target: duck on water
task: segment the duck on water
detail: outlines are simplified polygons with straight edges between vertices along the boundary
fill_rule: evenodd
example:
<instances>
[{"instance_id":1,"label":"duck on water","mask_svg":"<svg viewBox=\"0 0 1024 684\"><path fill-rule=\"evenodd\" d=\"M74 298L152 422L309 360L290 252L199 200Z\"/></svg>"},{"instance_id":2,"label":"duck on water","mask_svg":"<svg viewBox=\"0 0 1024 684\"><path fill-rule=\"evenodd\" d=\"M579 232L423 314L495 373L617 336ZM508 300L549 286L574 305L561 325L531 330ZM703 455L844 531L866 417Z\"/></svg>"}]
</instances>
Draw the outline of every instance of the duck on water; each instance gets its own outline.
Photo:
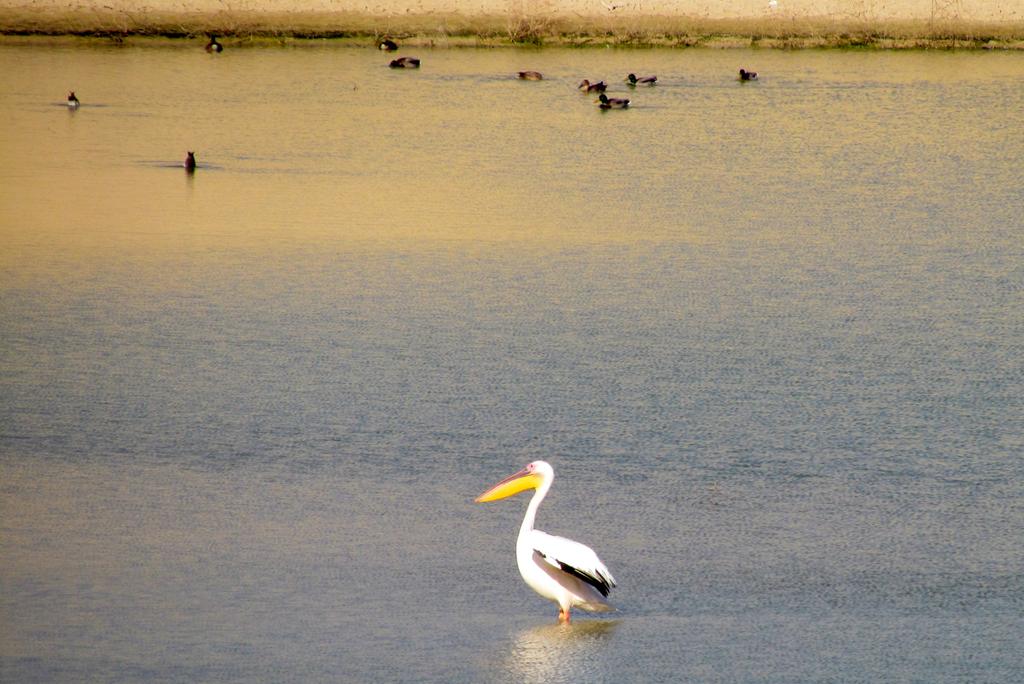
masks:
<instances>
[{"instance_id":1,"label":"duck on water","mask_svg":"<svg viewBox=\"0 0 1024 684\"><path fill-rule=\"evenodd\" d=\"M621 98L610 98L603 93L598 97L599 106L602 110L615 109L625 109L629 107L630 101L629 99Z\"/></svg>"},{"instance_id":2,"label":"duck on water","mask_svg":"<svg viewBox=\"0 0 1024 684\"><path fill-rule=\"evenodd\" d=\"M642 77L637 77L635 74L631 73L626 77L627 84L631 86L644 85L648 85L652 86L656 84L657 80L657 76L654 75Z\"/></svg>"},{"instance_id":3,"label":"duck on water","mask_svg":"<svg viewBox=\"0 0 1024 684\"><path fill-rule=\"evenodd\" d=\"M390 68L420 68L420 59L412 57L400 57L400 58L393 60L388 64Z\"/></svg>"}]
</instances>

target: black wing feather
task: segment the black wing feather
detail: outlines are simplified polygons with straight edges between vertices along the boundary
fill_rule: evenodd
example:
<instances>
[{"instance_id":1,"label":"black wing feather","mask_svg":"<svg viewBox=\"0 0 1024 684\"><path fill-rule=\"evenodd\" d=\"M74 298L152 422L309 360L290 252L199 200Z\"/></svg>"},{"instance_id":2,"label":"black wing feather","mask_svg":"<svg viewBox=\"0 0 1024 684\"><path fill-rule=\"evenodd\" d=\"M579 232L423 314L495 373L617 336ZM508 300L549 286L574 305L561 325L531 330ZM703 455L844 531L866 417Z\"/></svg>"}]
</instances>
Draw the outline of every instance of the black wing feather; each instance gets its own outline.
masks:
<instances>
[{"instance_id":1,"label":"black wing feather","mask_svg":"<svg viewBox=\"0 0 1024 684\"><path fill-rule=\"evenodd\" d=\"M565 563L557 559L553 559L563 571L574 576L592 586L606 598L609 594L610 590L613 585L606 579L602 576L595 576ZM536 553L546 559L549 557L535 549Z\"/></svg>"}]
</instances>

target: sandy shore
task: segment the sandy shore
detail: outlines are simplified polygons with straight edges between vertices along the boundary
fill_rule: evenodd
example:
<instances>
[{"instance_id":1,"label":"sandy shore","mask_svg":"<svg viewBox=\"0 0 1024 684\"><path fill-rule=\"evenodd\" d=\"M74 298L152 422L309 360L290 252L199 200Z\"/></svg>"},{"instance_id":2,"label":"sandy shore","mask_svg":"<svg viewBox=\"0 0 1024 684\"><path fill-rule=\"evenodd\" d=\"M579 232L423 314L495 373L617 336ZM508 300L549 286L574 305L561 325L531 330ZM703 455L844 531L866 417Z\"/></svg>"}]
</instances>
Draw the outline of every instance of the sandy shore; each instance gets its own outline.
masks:
<instances>
[{"instance_id":1,"label":"sandy shore","mask_svg":"<svg viewBox=\"0 0 1024 684\"><path fill-rule=\"evenodd\" d=\"M882 47L1024 47L1024 2L985 0L741 0L408 0L151 0L142 3L120 0L0 0L0 33L17 34L184 37L211 32L250 39L260 37L335 38L397 35L414 42L435 43L441 38L447 41L479 43L686 45L729 44L793 47L870 45Z\"/></svg>"},{"instance_id":2,"label":"sandy shore","mask_svg":"<svg viewBox=\"0 0 1024 684\"><path fill-rule=\"evenodd\" d=\"M969 0L778 0L772 9L766 0L408 0L238 0L231 2L216 0L151 0L140 2L121 0L81 0L74 2L55 0L0 0L0 8L18 8L42 11L66 11L72 8L96 12L113 11L134 14L157 13L217 13L244 12L365 14L383 16L414 14L459 14L469 16L512 14L536 16L598 16L616 14L639 16L688 16L718 19L739 18L762 18L771 14L789 16L888 21L907 20L953 19L988 22L1024 22L1024 3L1018 1Z\"/></svg>"}]
</instances>

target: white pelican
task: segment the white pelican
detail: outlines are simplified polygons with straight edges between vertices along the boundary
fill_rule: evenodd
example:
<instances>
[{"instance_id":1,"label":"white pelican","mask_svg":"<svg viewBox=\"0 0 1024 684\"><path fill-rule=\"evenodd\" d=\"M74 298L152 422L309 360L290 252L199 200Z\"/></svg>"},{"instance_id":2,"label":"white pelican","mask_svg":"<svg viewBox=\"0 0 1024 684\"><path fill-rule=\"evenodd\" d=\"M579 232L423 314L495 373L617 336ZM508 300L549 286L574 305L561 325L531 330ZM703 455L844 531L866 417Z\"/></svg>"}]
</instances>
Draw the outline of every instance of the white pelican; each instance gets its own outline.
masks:
<instances>
[{"instance_id":1,"label":"white pelican","mask_svg":"<svg viewBox=\"0 0 1024 684\"><path fill-rule=\"evenodd\" d=\"M477 503L499 500L531 488L536 490L527 508L517 541L516 552L518 568L526 584L540 595L559 605L559 622L570 622L570 610L576 606L589 611L602 612L614 610L604 599L616 584L611 573L592 549L580 543L534 529L536 512L552 484L554 473L552 466L544 461L535 461L516 473L498 483L477 498Z\"/></svg>"}]
</instances>

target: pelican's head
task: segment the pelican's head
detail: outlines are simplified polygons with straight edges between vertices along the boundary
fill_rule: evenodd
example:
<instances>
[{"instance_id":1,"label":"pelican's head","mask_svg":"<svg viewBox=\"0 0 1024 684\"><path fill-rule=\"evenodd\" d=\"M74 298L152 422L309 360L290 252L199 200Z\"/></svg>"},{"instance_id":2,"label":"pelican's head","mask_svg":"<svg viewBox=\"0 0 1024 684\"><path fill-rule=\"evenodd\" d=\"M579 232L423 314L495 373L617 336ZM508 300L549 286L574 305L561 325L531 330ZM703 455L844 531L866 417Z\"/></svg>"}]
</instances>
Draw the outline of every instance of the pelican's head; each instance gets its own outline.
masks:
<instances>
[{"instance_id":1,"label":"pelican's head","mask_svg":"<svg viewBox=\"0 0 1024 684\"><path fill-rule=\"evenodd\" d=\"M546 483L550 483L554 475L552 466L544 461L534 461L518 472L504 479L476 498L477 503L494 501L508 497L529 489L538 489Z\"/></svg>"}]
</instances>

